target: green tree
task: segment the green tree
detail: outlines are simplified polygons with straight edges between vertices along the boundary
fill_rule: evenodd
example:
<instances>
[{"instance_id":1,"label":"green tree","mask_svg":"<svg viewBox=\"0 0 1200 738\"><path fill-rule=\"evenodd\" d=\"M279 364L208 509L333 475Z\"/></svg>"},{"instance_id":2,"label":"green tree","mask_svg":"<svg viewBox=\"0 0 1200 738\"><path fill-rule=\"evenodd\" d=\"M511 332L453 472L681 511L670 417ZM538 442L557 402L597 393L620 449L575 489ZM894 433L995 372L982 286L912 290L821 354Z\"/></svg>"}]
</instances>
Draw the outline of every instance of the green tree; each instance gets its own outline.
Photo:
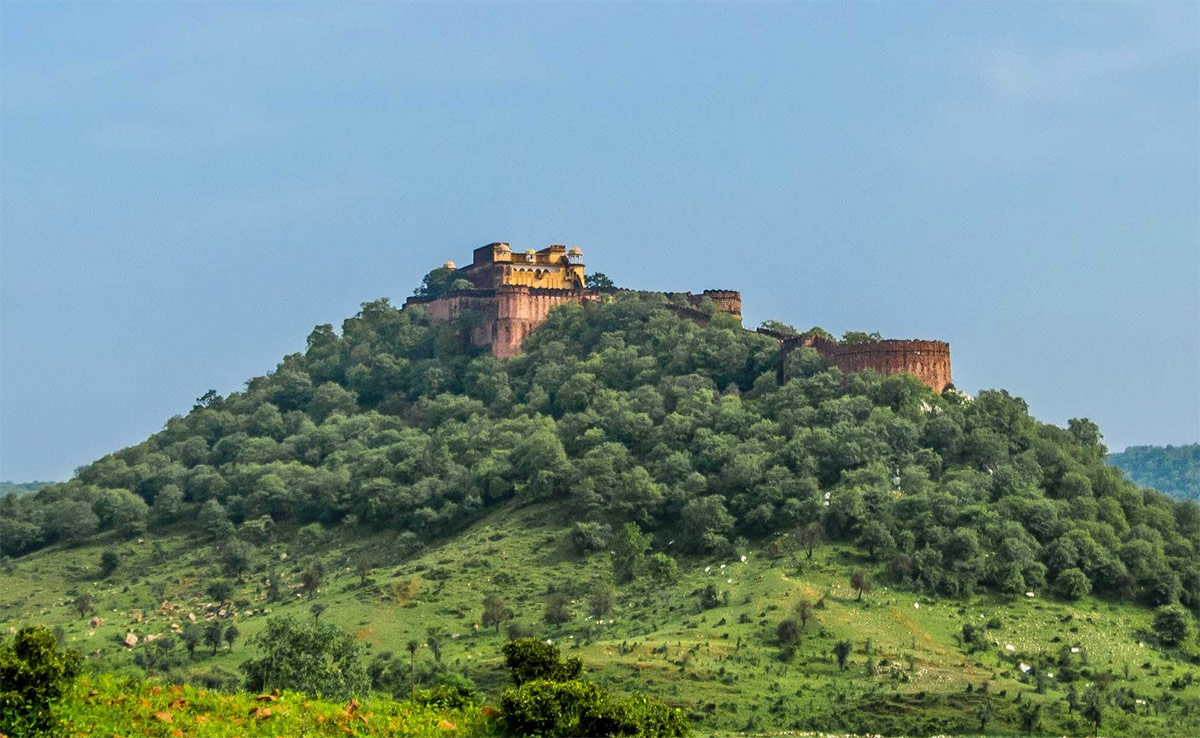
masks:
<instances>
[{"instance_id":1,"label":"green tree","mask_svg":"<svg viewBox=\"0 0 1200 738\"><path fill-rule=\"evenodd\" d=\"M1032 701L1026 701L1019 706L1018 711L1018 716L1022 729L1027 735L1031 735L1035 732L1042 732L1044 728L1042 717L1042 706Z\"/></svg>"},{"instance_id":2,"label":"green tree","mask_svg":"<svg viewBox=\"0 0 1200 738\"><path fill-rule=\"evenodd\" d=\"M226 580L217 579L210 582L205 589L205 593L216 603L223 603L227 601L232 597L233 591L233 585Z\"/></svg>"},{"instance_id":3,"label":"green tree","mask_svg":"<svg viewBox=\"0 0 1200 738\"><path fill-rule=\"evenodd\" d=\"M72 605L80 617L84 617L94 610L94 598L90 593L84 592L79 595L72 601Z\"/></svg>"},{"instance_id":4,"label":"green tree","mask_svg":"<svg viewBox=\"0 0 1200 738\"><path fill-rule=\"evenodd\" d=\"M514 684L519 686L527 682L538 680L561 682L577 679L582 671L582 662L577 658L572 657L563 661L559 648L548 643L529 638L508 641L501 649Z\"/></svg>"},{"instance_id":5,"label":"green tree","mask_svg":"<svg viewBox=\"0 0 1200 738\"><path fill-rule=\"evenodd\" d=\"M1077 568L1069 568L1060 572L1055 580L1056 590L1063 598L1070 600L1077 600L1087 595L1091 590L1091 582L1083 571Z\"/></svg>"},{"instance_id":6,"label":"green tree","mask_svg":"<svg viewBox=\"0 0 1200 738\"><path fill-rule=\"evenodd\" d=\"M513 612L497 594L489 594L484 597L483 604L483 611L481 619L481 623L483 627L494 626L497 634L502 623L513 618Z\"/></svg>"},{"instance_id":7,"label":"green tree","mask_svg":"<svg viewBox=\"0 0 1200 738\"><path fill-rule=\"evenodd\" d=\"M366 667L362 660L362 648L351 634L329 624L302 624L289 617L276 617L267 621L265 629L250 639L261 655L243 662L241 668L246 677L246 689L257 692L284 688L341 701L368 692L370 682Z\"/></svg>"},{"instance_id":8,"label":"green tree","mask_svg":"<svg viewBox=\"0 0 1200 738\"><path fill-rule=\"evenodd\" d=\"M833 648L833 653L837 661L840 670L845 670L848 658L852 650L852 643L848 639L836 642Z\"/></svg>"},{"instance_id":9,"label":"green tree","mask_svg":"<svg viewBox=\"0 0 1200 738\"><path fill-rule=\"evenodd\" d=\"M248 542L235 538L224 544L220 550L220 558L222 566L226 575L234 577L241 583L243 574L250 565L255 548Z\"/></svg>"},{"instance_id":10,"label":"green tree","mask_svg":"<svg viewBox=\"0 0 1200 738\"><path fill-rule=\"evenodd\" d=\"M236 625L231 623L228 627L225 628L223 635L223 640L225 641L228 650L232 651L232 647L236 639L240 636L240 632Z\"/></svg>"},{"instance_id":11,"label":"green tree","mask_svg":"<svg viewBox=\"0 0 1200 738\"><path fill-rule=\"evenodd\" d=\"M614 283L608 276L601 272L593 272L585 276L585 284L587 288L601 290L610 290L614 288Z\"/></svg>"},{"instance_id":12,"label":"green tree","mask_svg":"<svg viewBox=\"0 0 1200 738\"><path fill-rule=\"evenodd\" d=\"M616 593L611 583L604 581L596 581L593 586L589 595L588 608L589 614L597 618L604 618L612 612L616 601Z\"/></svg>"},{"instance_id":13,"label":"green tree","mask_svg":"<svg viewBox=\"0 0 1200 738\"><path fill-rule=\"evenodd\" d=\"M204 633L203 627L196 623L189 623L183 627L181 636L185 647L189 655L189 659L194 658L194 653L197 646L203 641Z\"/></svg>"},{"instance_id":14,"label":"green tree","mask_svg":"<svg viewBox=\"0 0 1200 738\"><path fill-rule=\"evenodd\" d=\"M648 570L651 577L655 582L662 584L674 584L678 579L678 566L676 560L667 554L660 552L656 552L648 558Z\"/></svg>"},{"instance_id":15,"label":"green tree","mask_svg":"<svg viewBox=\"0 0 1200 738\"><path fill-rule=\"evenodd\" d=\"M150 511L151 518L157 527L168 525L178 520L183 513L185 505L183 490L177 484L168 484L163 486L154 497L154 501Z\"/></svg>"},{"instance_id":16,"label":"green tree","mask_svg":"<svg viewBox=\"0 0 1200 738\"><path fill-rule=\"evenodd\" d=\"M1104 694L1098 687L1091 687L1083 694L1080 713L1092 726L1093 734L1098 735L1104 717Z\"/></svg>"},{"instance_id":17,"label":"green tree","mask_svg":"<svg viewBox=\"0 0 1200 738\"><path fill-rule=\"evenodd\" d=\"M55 721L53 709L69 689L80 670L81 660L78 652L60 649L53 633L44 627L22 627L11 637L0 640L0 734L16 737L63 734L67 731L54 731Z\"/></svg>"},{"instance_id":18,"label":"green tree","mask_svg":"<svg viewBox=\"0 0 1200 738\"><path fill-rule=\"evenodd\" d=\"M569 610L570 598L566 595L561 593L557 593L550 596L547 601L543 617L543 619L547 624L554 625L556 628L571 620L571 615Z\"/></svg>"},{"instance_id":19,"label":"green tree","mask_svg":"<svg viewBox=\"0 0 1200 738\"><path fill-rule=\"evenodd\" d=\"M212 620L205 625L203 633L203 640L205 644L211 646L213 655L215 655L223 639L223 630L219 620Z\"/></svg>"},{"instance_id":20,"label":"green tree","mask_svg":"<svg viewBox=\"0 0 1200 738\"><path fill-rule=\"evenodd\" d=\"M409 640L406 645L406 649L410 655L410 670L411 692L411 698L415 703L416 697L416 683L415 660L415 655L421 645L419 641L415 640Z\"/></svg>"},{"instance_id":21,"label":"green tree","mask_svg":"<svg viewBox=\"0 0 1200 738\"><path fill-rule=\"evenodd\" d=\"M813 614L813 603L808 597L801 597L795 607L795 612L800 621L802 628L806 628L807 623Z\"/></svg>"},{"instance_id":22,"label":"green tree","mask_svg":"<svg viewBox=\"0 0 1200 738\"><path fill-rule=\"evenodd\" d=\"M861 601L863 594L871 591L872 584L867 574L861 570L855 570L850 577L850 582L851 586L858 594L856 599Z\"/></svg>"},{"instance_id":23,"label":"green tree","mask_svg":"<svg viewBox=\"0 0 1200 738\"><path fill-rule=\"evenodd\" d=\"M1190 641L1194 636L1194 630L1190 616L1185 608L1178 604L1160 606L1155 612L1153 623L1153 628L1156 635L1163 644L1169 646L1180 646Z\"/></svg>"},{"instance_id":24,"label":"green tree","mask_svg":"<svg viewBox=\"0 0 1200 738\"><path fill-rule=\"evenodd\" d=\"M619 582L627 582L633 580L641 574L645 564L645 555L650 546L650 538L641 532L640 528L634 523L626 523L613 541L613 553L612 558L614 579Z\"/></svg>"},{"instance_id":25,"label":"green tree","mask_svg":"<svg viewBox=\"0 0 1200 738\"><path fill-rule=\"evenodd\" d=\"M858 541L859 547L867 549L869 557L878 561L877 553L881 555L895 547L895 542L887 527L878 520L871 520L864 525Z\"/></svg>"},{"instance_id":26,"label":"green tree","mask_svg":"<svg viewBox=\"0 0 1200 738\"><path fill-rule=\"evenodd\" d=\"M114 549L106 549L101 553L100 560L100 572L102 577L109 577L120 566L121 560L120 554Z\"/></svg>"},{"instance_id":27,"label":"green tree","mask_svg":"<svg viewBox=\"0 0 1200 738\"><path fill-rule=\"evenodd\" d=\"M233 527L229 520L224 507L215 499L208 499L202 505L197 515L198 522L202 530L210 537L219 540L231 534Z\"/></svg>"}]
</instances>

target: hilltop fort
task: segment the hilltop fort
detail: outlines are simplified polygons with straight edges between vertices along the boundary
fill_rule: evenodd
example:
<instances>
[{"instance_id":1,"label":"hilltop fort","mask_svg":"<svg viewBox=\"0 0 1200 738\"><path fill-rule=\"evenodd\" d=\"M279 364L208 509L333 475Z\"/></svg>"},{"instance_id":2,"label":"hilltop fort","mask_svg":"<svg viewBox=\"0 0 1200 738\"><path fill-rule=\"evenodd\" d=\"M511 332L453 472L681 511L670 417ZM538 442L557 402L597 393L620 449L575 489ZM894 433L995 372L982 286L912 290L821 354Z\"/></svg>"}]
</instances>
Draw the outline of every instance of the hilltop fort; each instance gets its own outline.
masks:
<instances>
[{"instance_id":1,"label":"hilltop fort","mask_svg":"<svg viewBox=\"0 0 1200 738\"><path fill-rule=\"evenodd\" d=\"M524 339L545 321L551 309L565 303L611 300L620 288L588 286L582 249L555 244L540 250L513 251L508 243L496 242L474 249L471 264L460 268L448 260L443 269L453 270L451 288L433 295L409 297L404 306L422 305L433 322L444 322L466 312L478 317L469 337L473 345L490 346L494 356L504 359L519 354ZM781 354L779 374L781 382L787 378L788 356L798 348L811 347L846 373L873 370L885 375L908 372L939 393L952 385L949 343L930 340L878 340L847 344L821 336L784 334L761 328L757 331L779 341ZM742 316L740 292L731 290L705 290L700 293L664 293L672 300L671 308L703 324L708 314L699 309L709 299L718 311L735 316L740 323Z\"/></svg>"}]
</instances>

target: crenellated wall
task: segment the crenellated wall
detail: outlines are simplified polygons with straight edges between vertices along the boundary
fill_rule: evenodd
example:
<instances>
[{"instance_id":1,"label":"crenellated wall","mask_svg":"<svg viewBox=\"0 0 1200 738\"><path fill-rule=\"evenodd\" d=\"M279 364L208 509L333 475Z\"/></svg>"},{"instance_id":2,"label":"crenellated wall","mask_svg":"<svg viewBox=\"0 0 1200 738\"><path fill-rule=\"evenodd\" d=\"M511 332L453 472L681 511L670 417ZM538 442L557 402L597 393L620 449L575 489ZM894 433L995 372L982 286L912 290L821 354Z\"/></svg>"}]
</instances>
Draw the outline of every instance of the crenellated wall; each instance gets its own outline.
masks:
<instances>
[{"instance_id":1,"label":"crenellated wall","mask_svg":"<svg viewBox=\"0 0 1200 738\"><path fill-rule=\"evenodd\" d=\"M479 317L470 337L471 343L478 346L491 345L493 355L499 358L509 358L519 353L524 339L545 321L552 308L565 303L612 299L613 290L536 288L523 285L506 285L488 289L476 289L451 292L435 297L409 297L404 306L417 305L424 306L434 324L450 320L465 312L471 312ZM704 296L713 297L718 309L735 315L741 320L740 294L732 291L707 291L701 295L682 293L691 304L699 305Z\"/></svg>"},{"instance_id":2,"label":"crenellated wall","mask_svg":"<svg viewBox=\"0 0 1200 738\"><path fill-rule=\"evenodd\" d=\"M885 340L854 344L841 343L820 337L797 336L781 339L781 355L780 380L786 380L788 356L793 350L802 346L810 346L846 373L873 370L884 375L908 372L939 393L952 385L950 350L949 344L942 341L920 340ZM759 331L771 335L769 331Z\"/></svg>"}]
</instances>

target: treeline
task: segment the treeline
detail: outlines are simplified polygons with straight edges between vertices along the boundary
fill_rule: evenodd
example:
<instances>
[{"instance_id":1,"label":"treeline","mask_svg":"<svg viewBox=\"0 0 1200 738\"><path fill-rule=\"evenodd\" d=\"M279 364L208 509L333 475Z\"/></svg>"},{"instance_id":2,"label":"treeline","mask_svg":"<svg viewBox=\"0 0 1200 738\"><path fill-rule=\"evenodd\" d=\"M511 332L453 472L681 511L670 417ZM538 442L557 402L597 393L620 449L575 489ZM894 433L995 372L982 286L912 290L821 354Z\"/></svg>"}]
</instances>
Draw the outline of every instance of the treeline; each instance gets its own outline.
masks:
<instances>
[{"instance_id":1,"label":"treeline","mask_svg":"<svg viewBox=\"0 0 1200 738\"><path fill-rule=\"evenodd\" d=\"M1200 500L1200 443L1179 446L1135 446L1127 448L1124 452L1111 454L1108 458L1109 463L1125 471L1135 483L1156 489L1179 499Z\"/></svg>"},{"instance_id":2,"label":"treeline","mask_svg":"<svg viewBox=\"0 0 1200 738\"><path fill-rule=\"evenodd\" d=\"M1088 420L1072 420L1066 429L1036 422L1023 401L1002 391L985 391L973 400L952 391L937 396L911 376L843 375L812 350L804 349L786 386L776 386L777 344L718 313L704 329L672 313L658 294L627 294L611 303L562 306L527 340L525 354L502 362L464 340L471 317L432 328L421 308L399 311L384 300L367 304L337 332L323 324L310 334L306 348L228 398L211 393L146 441L82 467L71 481L0 501L0 548L15 556L53 542L77 542L101 530L134 537L147 527L194 524L217 537L239 528L251 533L285 522L359 526L396 531L403 546L459 530L493 506L509 501L558 500L580 518L619 527L630 521L652 536L658 551L729 555L753 539L793 545L820 536L859 543L898 583L957 597L987 587L1015 594L1051 587L1069 598L1096 591L1158 605L1177 601L1200 608L1200 508L1136 486L1107 464L1099 430Z\"/></svg>"}]
</instances>

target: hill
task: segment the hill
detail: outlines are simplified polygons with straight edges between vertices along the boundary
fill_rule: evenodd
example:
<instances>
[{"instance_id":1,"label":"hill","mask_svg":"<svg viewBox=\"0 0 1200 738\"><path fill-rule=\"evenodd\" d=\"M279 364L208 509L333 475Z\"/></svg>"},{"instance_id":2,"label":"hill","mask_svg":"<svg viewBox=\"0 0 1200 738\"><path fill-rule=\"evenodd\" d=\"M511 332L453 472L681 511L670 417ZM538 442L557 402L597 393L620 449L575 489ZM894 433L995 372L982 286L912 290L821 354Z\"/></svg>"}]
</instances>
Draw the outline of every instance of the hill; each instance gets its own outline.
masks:
<instances>
[{"instance_id":1,"label":"hill","mask_svg":"<svg viewBox=\"0 0 1200 738\"><path fill-rule=\"evenodd\" d=\"M1132 446L1123 452L1111 454L1108 458L1109 463L1123 470L1131 480L1140 485L1156 489L1181 500L1200 500L1200 443L1177 446Z\"/></svg>"},{"instance_id":2,"label":"hill","mask_svg":"<svg viewBox=\"0 0 1200 738\"><path fill-rule=\"evenodd\" d=\"M319 325L305 348L228 398L209 393L147 441L87 465L71 481L0 502L0 545L8 556L0 626L44 619L106 669L138 670L165 681L236 687L243 650L221 645L191 658L177 649L160 659L143 636L170 633L196 618L235 622L244 638L277 613L314 611L371 645L373 687L396 694L412 686L401 648L418 642L420 684L464 678L493 696L504 681L498 649L508 635L530 634L555 641L583 659L589 678L622 693L644 692L683 709L708 730L830 729L898 733L1085 729L1094 713L1113 735L1175 735L1200 728L1200 685L1195 683L1195 611L1200 602L1200 518L1195 507L1133 485L1108 465L1096 425L1074 419L1066 430L1035 421L1022 401L1002 391L936 394L908 375L843 374L809 348L789 359L789 381L778 386L776 343L716 314L702 327L672 312L658 294L627 294L613 302L557 307L516 358L498 360L465 340L472 316L432 327L420 309L369 303L338 332Z\"/></svg>"},{"instance_id":3,"label":"hill","mask_svg":"<svg viewBox=\"0 0 1200 738\"><path fill-rule=\"evenodd\" d=\"M5 481L0 483L0 497L8 495L21 495L35 492L52 483L39 481L21 483L17 483Z\"/></svg>"}]
</instances>

